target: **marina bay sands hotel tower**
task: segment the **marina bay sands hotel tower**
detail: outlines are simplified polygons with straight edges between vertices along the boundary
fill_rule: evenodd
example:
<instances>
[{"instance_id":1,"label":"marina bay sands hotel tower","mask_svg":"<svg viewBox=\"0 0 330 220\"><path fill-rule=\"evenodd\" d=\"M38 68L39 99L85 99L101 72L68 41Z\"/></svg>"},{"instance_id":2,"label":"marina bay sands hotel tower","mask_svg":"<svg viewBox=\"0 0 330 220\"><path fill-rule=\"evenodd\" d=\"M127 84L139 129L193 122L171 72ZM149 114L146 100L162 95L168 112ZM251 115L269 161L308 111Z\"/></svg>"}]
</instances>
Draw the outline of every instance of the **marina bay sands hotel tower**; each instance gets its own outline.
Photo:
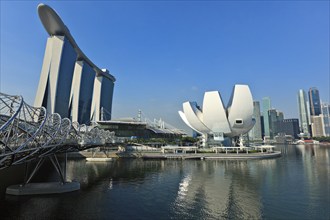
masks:
<instances>
[{"instance_id":1,"label":"marina bay sands hotel tower","mask_svg":"<svg viewBox=\"0 0 330 220\"><path fill-rule=\"evenodd\" d=\"M51 113L59 113L62 117L67 117L74 121L81 123L88 124L92 121L109 120L111 119L112 102L115 77L110 74L108 70L97 67L81 50L76 43L70 32L61 19L53 9L41 3L38 7L38 13L41 21L49 36L47 41L40 79L34 105L37 107L43 106Z\"/></svg>"}]
</instances>

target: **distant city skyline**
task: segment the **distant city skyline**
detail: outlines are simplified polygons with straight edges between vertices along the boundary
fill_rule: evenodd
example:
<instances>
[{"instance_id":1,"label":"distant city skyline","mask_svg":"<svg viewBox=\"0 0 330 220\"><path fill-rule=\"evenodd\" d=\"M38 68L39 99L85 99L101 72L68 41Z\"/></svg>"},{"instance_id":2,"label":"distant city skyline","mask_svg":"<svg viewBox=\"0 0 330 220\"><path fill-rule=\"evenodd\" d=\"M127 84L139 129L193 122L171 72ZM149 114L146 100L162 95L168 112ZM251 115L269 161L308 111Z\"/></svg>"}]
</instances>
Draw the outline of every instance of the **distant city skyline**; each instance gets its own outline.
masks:
<instances>
[{"instance_id":1,"label":"distant city skyline","mask_svg":"<svg viewBox=\"0 0 330 220\"><path fill-rule=\"evenodd\" d=\"M261 2L198 2L193 1L165 2L78 2L45 2L57 11L84 52L101 68L107 68L117 79L114 90L112 118L136 117L139 109L149 118L161 118L172 125L189 130L181 120L177 112L183 102L192 99L201 104L204 92L212 90L225 91L222 95L225 105L228 101L232 84L244 83L250 86L254 100L261 101L263 97L270 97L273 106L285 113L285 118L299 118L297 99L297 91L302 88L306 91L312 87L318 88L321 101L329 103L329 1ZM38 17L36 9L39 2L0 1L1 16L0 31L1 36L0 79L0 91L14 95L22 95L27 102L33 105L38 85L47 35Z\"/></svg>"}]
</instances>

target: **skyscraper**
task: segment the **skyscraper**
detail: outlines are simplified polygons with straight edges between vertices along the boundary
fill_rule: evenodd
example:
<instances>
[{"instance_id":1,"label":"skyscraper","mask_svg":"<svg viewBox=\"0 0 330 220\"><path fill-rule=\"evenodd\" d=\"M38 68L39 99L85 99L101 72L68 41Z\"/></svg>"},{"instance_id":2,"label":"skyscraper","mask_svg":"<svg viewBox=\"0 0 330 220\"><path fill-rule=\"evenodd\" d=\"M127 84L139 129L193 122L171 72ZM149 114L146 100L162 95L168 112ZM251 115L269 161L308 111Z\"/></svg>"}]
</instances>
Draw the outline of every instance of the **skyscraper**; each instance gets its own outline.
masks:
<instances>
[{"instance_id":1,"label":"skyscraper","mask_svg":"<svg viewBox=\"0 0 330 220\"><path fill-rule=\"evenodd\" d=\"M268 112L271 108L271 102L269 97L264 97L262 100L263 111L264 127L264 136L266 136L270 137L270 130L269 121Z\"/></svg>"},{"instance_id":2,"label":"skyscraper","mask_svg":"<svg viewBox=\"0 0 330 220\"><path fill-rule=\"evenodd\" d=\"M325 136L324 123L323 119L323 115L321 114L317 116L311 116L311 120L312 134L313 137L320 137Z\"/></svg>"},{"instance_id":3,"label":"skyscraper","mask_svg":"<svg viewBox=\"0 0 330 220\"><path fill-rule=\"evenodd\" d=\"M74 121L81 123L88 124L92 121L107 120L111 120L112 101L115 77L110 74L108 70L99 68L81 51L67 27L53 9L46 5L40 4L38 8L39 17L49 35L46 46L39 84L34 105L36 107L45 107L49 113L58 113L62 118L66 117Z\"/></svg>"},{"instance_id":4,"label":"skyscraper","mask_svg":"<svg viewBox=\"0 0 330 220\"><path fill-rule=\"evenodd\" d=\"M321 114L321 105L320 101L319 92L317 88L313 87L309 89L309 96L310 110L310 114L314 116L317 116Z\"/></svg>"},{"instance_id":5,"label":"skyscraper","mask_svg":"<svg viewBox=\"0 0 330 220\"><path fill-rule=\"evenodd\" d=\"M276 122L278 121L277 118L277 113L276 109L270 109L268 112L268 116L269 128L270 138L273 139L273 138L277 133Z\"/></svg>"},{"instance_id":6,"label":"skyscraper","mask_svg":"<svg viewBox=\"0 0 330 220\"><path fill-rule=\"evenodd\" d=\"M254 117L256 122L254 126L249 133L249 138L250 136L251 140L262 140L262 136L261 119L260 106L260 102L258 101L254 101L253 104L254 108L253 113L253 117Z\"/></svg>"},{"instance_id":7,"label":"skyscraper","mask_svg":"<svg viewBox=\"0 0 330 220\"><path fill-rule=\"evenodd\" d=\"M324 126L325 136L326 136L330 137L330 105L326 103L321 103L321 108L323 116Z\"/></svg>"},{"instance_id":8,"label":"skyscraper","mask_svg":"<svg viewBox=\"0 0 330 220\"><path fill-rule=\"evenodd\" d=\"M298 139L299 138L298 133L299 135L299 121L300 120L292 118L294 119L283 119L276 122L277 132L277 133L281 134L290 135L294 138Z\"/></svg>"},{"instance_id":9,"label":"skyscraper","mask_svg":"<svg viewBox=\"0 0 330 220\"><path fill-rule=\"evenodd\" d=\"M310 125L309 118L309 114L308 112L309 108L307 100L305 91L301 89L298 92L298 102L300 125L300 131L306 135L309 136L310 134L309 123Z\"/></svg>"},{"instance_id":10,"label":"skyscraper","mask_svg":"<svg viewBox=\"0 0 330 220\"><path fill-rule=\"evenodd\" d=\"M268 112L269 123L270 133L270 138L273 139L275 135L276 135L280 132L280 128L278 122L280 122L284 120L284 116L283 112L278 111L275 109L270 109Z\"/></svg>"}]
</instances>

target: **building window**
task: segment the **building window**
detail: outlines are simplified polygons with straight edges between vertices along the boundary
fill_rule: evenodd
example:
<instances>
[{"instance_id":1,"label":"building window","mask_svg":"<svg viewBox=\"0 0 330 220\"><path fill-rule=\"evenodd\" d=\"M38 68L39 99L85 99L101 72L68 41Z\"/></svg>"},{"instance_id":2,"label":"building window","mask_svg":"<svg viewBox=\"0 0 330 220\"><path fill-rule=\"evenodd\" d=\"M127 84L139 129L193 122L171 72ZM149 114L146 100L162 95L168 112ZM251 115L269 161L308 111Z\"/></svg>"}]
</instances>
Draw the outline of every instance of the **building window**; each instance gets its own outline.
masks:
<instances>
[{"instance_id":1,"label":"building window","mask_svg":"<svg viewBox=\"0 0 330 220\"><path fill-rule=\"evenodd\" d=\"M238 124L243 124L243 120L241 119L236 119L235 123Z\"/></svg>"}]
</instances>

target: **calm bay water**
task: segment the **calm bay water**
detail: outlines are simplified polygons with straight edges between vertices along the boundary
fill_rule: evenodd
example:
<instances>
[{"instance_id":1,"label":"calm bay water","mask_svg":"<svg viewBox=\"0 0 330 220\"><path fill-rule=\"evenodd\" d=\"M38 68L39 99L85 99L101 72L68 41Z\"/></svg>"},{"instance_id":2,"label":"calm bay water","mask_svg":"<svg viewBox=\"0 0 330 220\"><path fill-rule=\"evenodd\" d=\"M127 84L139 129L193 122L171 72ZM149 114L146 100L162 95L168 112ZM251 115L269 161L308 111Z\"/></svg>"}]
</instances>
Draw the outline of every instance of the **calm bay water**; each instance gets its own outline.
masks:
<instances>
[{"instance_id":1,"label":"calm bay water","mask_svg":"<svg viewBox=\"0 0 330 220\"><path fill-rule=\"evenodd\" d=\"M282 151L282 158L262 160L240 160L232 161L210 160L155 160L121 159L105 163L91 163L84 160L70 160L68 164L68 179L81 182L81 191L57 195L16 197L12 196L0 196L0 219L14 219L18 218L33 219L195 219L330 219L330 147L320 146L292 146L277 146L276 150Z\"/></svg>"}]
</instances>

